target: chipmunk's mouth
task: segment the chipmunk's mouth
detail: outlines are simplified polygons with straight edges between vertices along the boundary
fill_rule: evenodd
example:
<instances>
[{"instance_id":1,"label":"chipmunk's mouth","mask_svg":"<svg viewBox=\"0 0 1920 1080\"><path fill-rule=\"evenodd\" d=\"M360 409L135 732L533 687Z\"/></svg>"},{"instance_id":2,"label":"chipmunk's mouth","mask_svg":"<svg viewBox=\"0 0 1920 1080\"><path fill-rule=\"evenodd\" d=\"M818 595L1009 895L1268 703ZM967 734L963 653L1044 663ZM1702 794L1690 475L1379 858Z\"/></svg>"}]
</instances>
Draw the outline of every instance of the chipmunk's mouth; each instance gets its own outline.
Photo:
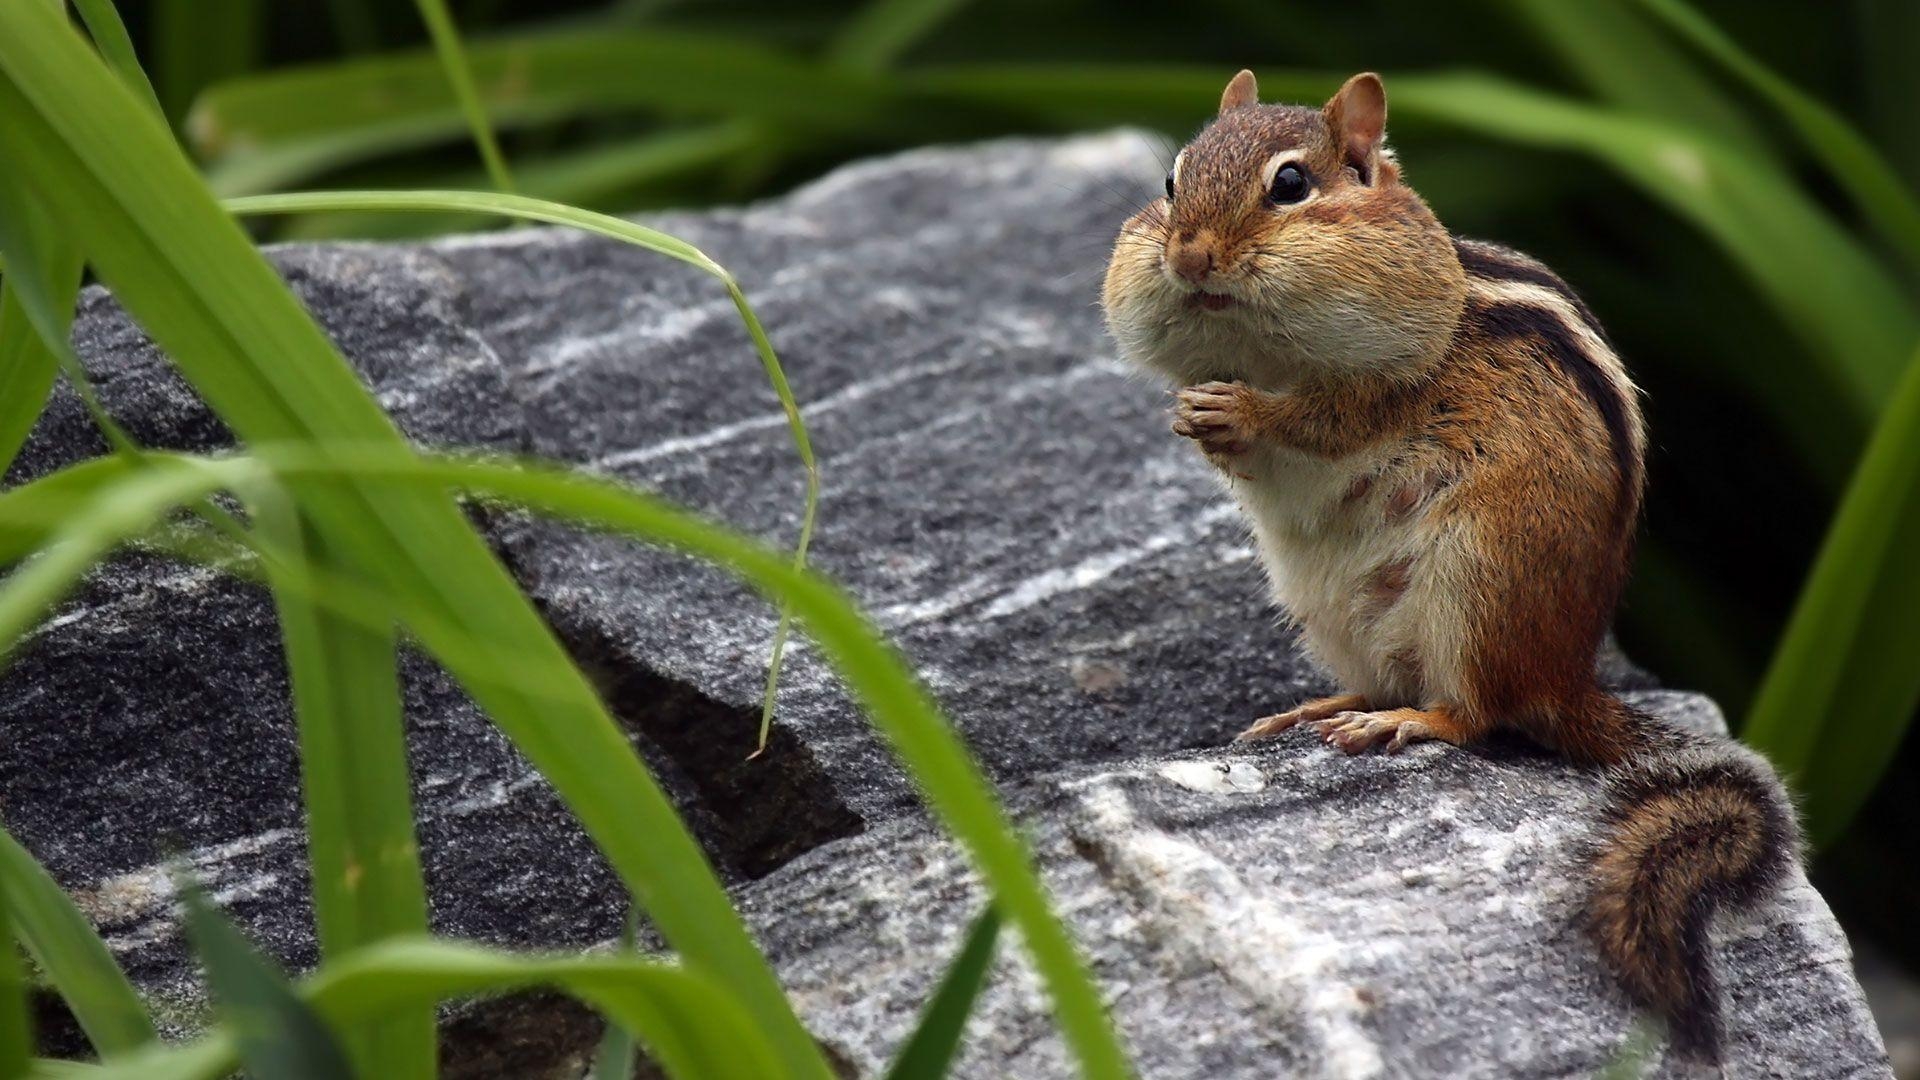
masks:
<instances>
[{"instance_id":1,"label":"chipmunk's mouth","mask_svg":"<svg viewBox=\"0 0 1920 1080\"><path fill-rule=\"evenodd\" d=\"M1232 296L1225 294L1213 293L1202 290L1196 290L1188 295L1187 305L1209 311L1219 312L1226 309L1234 304L1235 300Z\"/></svg>"}]
</instances>

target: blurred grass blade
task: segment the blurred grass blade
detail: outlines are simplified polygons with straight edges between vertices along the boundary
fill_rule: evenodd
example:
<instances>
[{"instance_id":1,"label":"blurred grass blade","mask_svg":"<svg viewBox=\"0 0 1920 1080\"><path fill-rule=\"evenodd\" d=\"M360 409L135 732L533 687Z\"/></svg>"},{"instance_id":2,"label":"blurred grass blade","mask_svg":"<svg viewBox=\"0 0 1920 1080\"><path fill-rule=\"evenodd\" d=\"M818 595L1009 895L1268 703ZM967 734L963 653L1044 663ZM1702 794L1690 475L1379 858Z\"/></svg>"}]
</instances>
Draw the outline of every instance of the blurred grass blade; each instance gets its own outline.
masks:
<instances>
[{"instance_id":1,"label":"blurred grass blade","mask_svg":"<svg viewBox=\"0 0 1920 1080\"><path fill-rule=\"evenodd\" d=\"M961 949L948 969L933 997L923 1009L914 1031L887 1071L887 1080L938 1080L948 1074L979 993L985 986L994 955L1000 924L999 912L991 904L974 920Z\"/></svg>"},{"instance_id":2,"label":"blurred grass blade","mask_svg":"<svg viewBox=\"0 0 1920 1080\"><path fill-rule=\"evenodd\" d=\"M388 418L270 266L208 193L171 139L55 13L34 5L0 4L0 131L9 155L124 305L240 439L250 445L293 443L372 445L407 452ZM451 672L559 793L663 935L688 962L719 981L745 1005L795 1075L824 1076L827 1068L730 903L698 843L543 621L449 498L353 479L288 487L302 511L359 576L431 615L430 626L459 628L564 690L564 697L529 698L492 673L455 668Z\"/></svg>"},{"instance_id":3,"label":"blurred grass blade","mask_svg":"<svg viewBox=\"0 0 1920 1080\"><path fill-rule=\"evenodd\" d=\"M770 1078L791 1076L752 1017L711 979L695 971L663 963L629 958L520 955L425 938L381 944L324 967L300 987L301 996L315 1013L337 1028L360 1023L398 1007L419 1007L446 1000L550 986L582 1000L637 1033L655 1061L675 1080L708 1080L715 1077ZM188 1048L159 1047L100 1073L100 1080L217 1080L233 1071L233 1032L224 1025Z\"/></svg>"},{"instance_id":4,"label":"blurred grass blade","mask_svg":"<svg viewBox=\"0 0 1920 1080\"><path fill-rule=\"evenodd\" d=\"M1774 105L1812 153L1812 158L1840 185L1915 271L1920 271L1920 201L1892 165L1850 124L1835 111L1798 88L1740 48L1734 40L1680 0L1636 0L1644 9Z\"/></svg>"},{"instance_id":5,"label":"blurred grass blade","mask_svg":"<svg viewBox=\"0 0 1920 1080\"><path fill-rule=\"evenodd\" d=\"M87 512L103 487L129 476L142 463L122 456L108 456L77 463L12 489L0 493L0 571L34 553L77 514Z\"/></svg>"},{"instance_id":6,"label":"blurred grass blade","mask_svg":"<svg viewBox=\"0 0 1920 1080\"><path fill-rule=\"evenodd\" d=\"M591 1080L631 1080L635 1062L635 1042L632 1033L622 1024L611 1017L605 1017L606 1029L597 1051ZM634 945L637 934L637 919L630 908L624 923L617 955L627 957L634 954Z\"/></svg>"},{"instance_id":7,"label":"blurred grass blade","mask_svg":"<svg viewBox=\"0 0 1920 1080\"><path fill-rule=\"evenodd\" d=\"M72 0L75 7L100 53L117 75L152 108L156 116L164 116L164 110L139 60L134 46L113 0Z\"/></svg>"},{"instance_id":8,"label":"blurred grass blade","mask_svg":"<svg viewBox=\"0 0 1920 1080\"><path fill-rule=\"evenodd\" d=\"M313 212L322 210L477 211L568 226L626 242L688 263L718 278L724 284L753 341L765 373L784 412L805 473L804 505L793 560L795 570L804 569L817 515L819 495L818 467L803 419L782 368L763 327L732 275L690 244L650 228L610 216L510 194L442 191L360 191L281 194L228 199L224 205L236 214ZM755 755L766 748L785 648L791 632L791 613L783 608L775 633L763 695L761 724Z\"/></svg>"},{"instance_id":9,"label":"blurred grass blade","mask_svg":"<svg viewBox=\"0 0 1920 1080\"><path fill-rule=\"evenodd\" d=\"M1769 160L1775 155L1750 115L1626 0L1584 0L1575 4L1557 0L1505 0L1552 50L1568 63L1579 80L1605 101L1629 111L1707 131L1747 154Z\"/></svg>"},{"instance_id":10,"label":"blurred grass blade","mask_svg":"<svg viewBox=\"0 0 1920 1080\"><path fill-rule=\"evenodd\" d=\"M23 635L91 568L124 540L145 530L166 510L194 501L222 486L219 469L211 466L178 463L146 469L105 486L83 511L77 512L51 534L45 549L7 576L0 588L0 671Z\"/></svg>"},{"instance_id":11,"label":"blurred grass blade","mask_svg":"<svg viewBox=\"0 0 1920 1080\"><path fill-rule=\"evenodd\" d=\"M6 889L0 886L0 1080L11 1080L26 1075L33 1046L31 1018L28 1009L28 985L17 942Z\"/></svg>"},{"instance_id":12,"label":"blurred grass blade","mask_svg":"<svg viewBox=\"0 0 1920 1080\"><path fill-rule=\"evenodd\" d=\"M157 74L159 92L167 117L178 125L202 88L253 69L261 41L263 0L155 0L149 6L152 34L153 68Z\"/></svg>"},{"instance_id":13,"label":"blurred grass blade","mask_svg":"<svg viewBox=\"0 0 1920 1080\"><path fill-rule=\"evenodd\" d=\"M336 445L321 456L292 447L261 446L258 456L279 475L386 477L436 490L452 487L593 527L620 532L687 552L731 571L777 603L790 604L864 710L917 781L939 819L966 846L1001 911L1018 926L1035 965L1052 996L1060 1025L1089 1078L1127 1076L1125 1059L1099 997L1064 925L1052 910L1025 845L965 747L902 660L840 589L812 573L793 570L789 559L739 535L651 497L602 480L527 463L518 465L405 455ZM441 639L418 626L423 638Z\"/></svg>"},{"instance_id":14,"label":"blurred grass blade","mask_svg":"<svg viewBox=\"0 0 1920 1080\"><path fill-rule=\"evenodd\" d=\"M871 0L840 31L830 51L833 62L858 70L878 71L892 65L909 48L966 4L968 0Z\"/></svg>"},{"instance_id":15,"label":"blurred grass blade","mask_svg":"<svg viewBox=\"0 0 1920 1080\"><path fill-rule=\"evenodd\" d=\"M69 897L32 856L9 835L0 830L0 888L17 936L77 1019L79 1025L103 1060L114 1060L156 1040L157 1036L144 1006L100 938Z\"/></svg>"},{"instance_id":16,"label":"blurred grass blade","mask_svg":"<svg viewBox=\"0 0 1920 1080\"><path fill-rule=\"evenodd\" d=\"M1920 351L1886 409L1826 537L1740 735L1796 780L1814 843L1822 845L1839 837L1891 760L1920 701L1920 664L1914 663L1913 644L1920 639L1920 473Z\"/></svg>"},{"instance_id":17,"label":"blurred grass blade","mask_svg":"<svg viewBox=\"0 0 1920 1080\"><path fill-rule=\"evenodd\" d=\"M187 931L225 1026L232 1031L241 1060L254 1080L351 1080L354 1074L345 1054L327 1026L296 993L273 963L257 954L235 926L213 910L197 885L190 881L176 881L185 906Z\"/></svg>"},{"instance_id":18,"label":"blurred grass blade","mask_svg":"<svg viewBox=\"0 0 1920 1080\"><path fill-rule=\"evenodd\" d=\"M496 131L568 118L645 110L688 118L752 118L863 137L920 141L946 134L988 130L936 102L908 102L870 74L799 59L737 39L653 29L645 31L544 33L475 41L467 51L477 90ZM228 81L201 96L187 129L209 165L209 182L221 194L246 194L287 186L325 171L402 149L429 145L463 134L466 122L432 53L398 53L309 67L279 70Z\"/></svg>"},{"instance_id":19,"label":"blurred grass blade","mask_svg":"<svg viewBox=\"0 0 1920 1080\"><path fill-rule=\"evenodd\" d=\"M17 294L14 275L9 275L0 282L0 476L3 476L28 436L49 395L60 362L45 344ZM44 244L37 248L60 262L40 266L38 273L42 280L72 282L77 290L81 272L81 261L71 249L50 253ZM11 214L11 208L0 204L0 218ZM4 177L0 177L0 190L8 186Z\"/></svg>"},{"instance_id":20,"label":"blurred grass blade","mask_svg":"<svg viewBox=\"0 0 1920 1080\"><path fill-rule=\"evenodd\" d=\"M415 0L416 6L428 28L436 53L495 189L503 193L514 192L515 186L484 106L479 98L457 28L444 0Z\"/></svg>"},{"instance_id":21,"label":"blurred grass blade","mask_svg":"<svg viewBox=\"0 0 1920 1080\"><path fill-rule=\"evenodd\" d=\"M287 580L311 565L347 572L276 486L258 485L247 500L258 528L280 555L267 563L289 668L297 721L315 918L323 962L387 938L427 932L425 887L415 841L397 662L397 637L391 622L371 627L339 616L312 602ZM359 1072L365 1076L430 1077L436 1075L436 1035L432 1008L405 1010L344 1034Z\"/></svg>"},{"instance_id":22,"label":"blurred grass blade","mask_svg":"<svg viewBox=\"0 0 1920 1080\"><path fill-rule=\"evenodd\" d=\"M672 129L605 145L594 145L519 162L514 173L524 194L557 203L588 207L615 205L629 211L652 191L668 192L673 184L710 171L752 146L759 133L745 123L721 123L683 129ZM296 217L274 233L276 239L389 238L412 237L477 230L497 225L499 216L482 212L411 215L371 211L320 212ZM473 170L461 170L420 186L435 189L470 189L484 187L487 178Z\"/></svg>"}]
</instances>

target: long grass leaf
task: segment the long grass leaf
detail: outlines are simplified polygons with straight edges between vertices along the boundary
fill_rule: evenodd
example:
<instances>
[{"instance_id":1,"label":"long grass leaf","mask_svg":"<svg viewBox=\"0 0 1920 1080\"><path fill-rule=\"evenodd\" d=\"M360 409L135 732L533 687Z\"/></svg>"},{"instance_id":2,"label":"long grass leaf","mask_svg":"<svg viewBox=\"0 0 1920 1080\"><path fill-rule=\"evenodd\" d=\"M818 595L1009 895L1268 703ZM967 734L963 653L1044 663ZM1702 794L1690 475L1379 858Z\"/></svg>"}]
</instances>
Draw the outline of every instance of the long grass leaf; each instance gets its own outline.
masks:
<instances>
[{"instance_id":1,"label":"long grass leaf","mask_svg":"<svg viewBox=\"0 0 1920 1080\"><path fill-rule=\"evenodd\" d=\"M596 1053L591 1080L631 1080L634 1071L636 1046L633 1034L623 1025L611 1018L606 1018L606 1030ZM633 954L638 931L636 919L630 910L619 942L619 955L625 956Z\"/></svg>"},{"instance_id":2,"label":"long grass leaf","mask_svg":"<svg viewBox=\"0 0 1920 1080\"><path fill-rule=\"evenodd\" d=\"M415 0L415 4L428 28L436 53L495 189L506 194L515 190L514 182L484 106L479 97L457 28L444 0Z\"/></svg>"},{"instance_id":3,"label":"long grass leaf","mask_svg":"<svg viewBox=\"0 0 1920 1080\"><path fill-rule=\"evenodd\" d=\"M123 541L146 530L164 511L196 500L221 486L218 470L194 466L156 467L115 482L53 533L42 551L10 574L0 588L0 669L30 627L67 593L84 574Z\"/></svg>"},{"instance_id":4,"label":"long grass leaf","mask_svg":"<svg viewBox=\"0 0 1920 1080\"><path fill-rule=\"evenodd\" d=\"M583 1000L637 1033L654 1059L678 1080L705 1080L712 1077L787 1077L768 1039L751 1018L718 984L698 972L664 963L627 958L520 955L433 939L384 943L322 968L300 986L300 994L315 1013L336 1027L360 1023L397 1007L418 1007L441 1001L548 986ZM232 1071L234 1032L222 1026L189 1048L158 1048L99 1073L99 1080L214 1080Z\"/></svg>"},{"instance_id":5,"label":"long grass leaf","mask_svg":"<svg viewBox=\"0 0 1920 1080\"><path fill-rule=\"evenodd\" d=\"M468 54L477 92L497 130L579 116L647 110L705 118L753 117L833 131L914 139L955 127L934 102L910 108L871 75L792 57L734 39L650 29L644 33L596 31L525 35L473 42ZM256 74L211 88L198 102L187 131L210 164L209 181L222 194L247 194L287 186L324 171L393 151L445 141L465 131L465 120L432 53L401 53Z\"/></svg>"},{"instance_id":6,"label":"long grass leaf","mask_svg":"<svg viewBox=\"0 0 1920 1080\"><path fill-rule=\"evenodd\" d=\"M292 686L298 728L315 917L323 962L388 938L427 932L427 902L415 838L397 666L397 638L391 622L370 625L338 616L287 582L311 564L349 573L276 487L261 485L250 490L249 505L259 529L282 556L268 561ZM416 1007L344 1033L361 1075L429 1078L436 1074L436 1042L433 1009Z\"/></svg>"},{"instance_id":7,"label":"long grass leaf","mask_svg":"<svg viewBox=\"0 0 1920 1080\"><path fill-rule=\"evenodd\" d=\"M1733 39L1681 0L1635 0L1645 10L1768 101L1778 110L1811 152L1812 157L1854 201L1914 270L1920 271L1920 200L1891 164L1840 114L1800 89L1746 52Z\"/></svg>"},{"instance_id":8,"label":"long grass leaf","mask_svg":"<svg viewBox=\"0 0 1920 1080\"><path fill-rule=\"evenodd\" d=\"M102 1058L108 1061L133 1052L158 1038L142 1002L87 919L41 865L9 835L0 830L0 890L13 921L14 932L73 1013L80 1026Z\"/></svg>"},{"instance_id":9,"label":"long grass leaf","mask_svg":"<svg viewBox=\"0 0 1920 1080\"><path fill-rule=\"evenodd\" d=\"M254 68L261 42L264 4L259 0L157 0L148 6L152 30L153 67L157 75L159 95L168 117L178 124L201 89Z\"/></svg>"},{"instance_id":10,"label":"long grass leaf","mask_svg":"<svg viewBox=\"0 0 1920 1080\"><path fill-rule=\"evenodd\" d=\"M858 70L878 71L890 66L915 43L965 5L969 0L871 0L837 34L828 55L834 62Z\"/></svg>"},{"instance_id":11,"label":"long grass leaf","mask_svg":"<svg viewBox=\"0 0 1920 1080\"><path fill-rule=\"evenodd\" d=\"M1770 158L1774 153L1746 111L1626 0L1588 0L1570 4L1557 0L1506 0L1506 6L1518 13L1544 43L1601 99L1620 108L1711 133L1753 157Z\"/></svg>"},{"instance_id":12,"label":"long grass leaf","mask_svg":"<svg viewBox=\"0 0 1920 1080\"><path fill-rule=\"evenodd\" d=\"M936 992L924 1008L910 1038L889 1067L886 1080L938 1080L948 1074L976 1000L985 985L995 952L1000 922L997 910L990 905L972 924L961 949L949 967Z\"/></svg>"},{"instance_id":13,"label":"long grass leaf","mask_svg":"<svg viewBox=\"0 0 1920 1080\"><path fill-rule=\"evenodd\" d=\"M258 954L235 927L213 909L198 886L190 881L177 884L184 903L188 933L225 1026L232 1031L241 1061L255 1080L351 1080L355 1072L331 1030L297 993L274 964Z\"/></svg>"},{"instance_id":14,"label":"long grass leaf","mask_svg":"<svg viewBox=\"0 0 1920 1080\"><path fill-rule=\"evenodd\" d=\"M323 210L450 211L482 212L573 227L627 242L688 263L720 279L747 328L768 379L783 410L805 474L805 493L800 529L793 556L795 570L804 569L817 515L820 483L817 464L798 404L762 324L733 276L693 246L661 232L618 218L522 196L474 192L429 191L295 193L228 199L224 205L237 214L314 212ZM791 630L791 613L783 609L775 633L764 690L756 755L765 748L769 735L784 652Z\"/></svg>"},{"instance_id":15,"label":"long grass leaf","mask_svg":"<svg viewBox=\"0 0 1920 1080\"><path fill-rule=\"evenodd\" d=\"M397 432L309 316L207 191L169 138L59 18L32 5L0 5L0 131L10 155L124 304L240 438L253 445L290 441L401 444ZM692 964L720 979L747 1006L796 1074L824 1075L825 1066L728 901L700 847L545 624L451 501L355 482L301 487L294 496L319 530L369 579L513 654L516 666L550 671L568 688L566 701L534 701L478 672L452 672L566 801L667 940Z\"/></svg>"},{"instance_id":16,"label":"long grass leaf","mask_svg":"<svg viewBox=\"0 0 1920 1080\"><path fill-rule=\"evenodd\" d=\"M164 110L152 85L139 61L135 48L113 0L73 0L73 4L100 52L114 72L152 108L156 116L164 116Z\"/></svg>"},{"instance_id":17,"label":"long grass leaf","mask_svg":"<svg viewBox=\"0 0 1920 1080\"><path fill-rule=\"evenodd\" d=\"M1125 1076L1125 1060L1095 989L1065 927L1052 910L1026 848L970 754L902 660L841 590L810 572L795 571L789 559L750 540L651 497L599 479L540 466L406 456L335 445L322 458L294 447L261 447L258 457L280 475L388 477L437 489L449 486L560 518L666 545L712 562L737 575L777 603L790 605L921 787L940 820L967 847L1000 908L1018 927L1053 998L1063 1031L1089 1077Z\"/></svg>"},{"instance_id":18,"label":"long grass leaf","mask_svg":"<svg viewBox=\"0 0 1920 1080\"><path fill-rule=\"evenodd\" d=\"M16 938L6 889L0 887L0 1079L13 1080L27 1074L33 1043L31 1020L28 1009L27 979Z\"/></svg>"},{"instance_id":19,"label":"long grass leaf","mask_svg":"<svg viewBox=\"0 0 1920 1080\"><path fill-rule=\"evenodd\" d=\"M1795 778L1795 786L1804 795L1809 834L1818 845L1839 837L1894 756L1920 700L1920 664L1913 663L1912 644L1920 635L1920 515L1920 351L1916 355L1888 405L1840 506L1740 734Z\"/></svg>"},{"instance_id":20,"label":"long grass leaf","mask_svg":"<svg viewBox=\"0 0 1920 1080\"><path fill-rule=\"evenodd\" d=\"M566 150L545 157L523 159L516 165L515 176L522 193L564 205L632 210L651 191L667 192L677 182L712 171L751 146L758 133L749 123L721 123L663 131L623 141ZM322 211L295 217L274 233L276 239L403 238L473 231L499 224L498 214L447 211L430 215L371 211ZM417 185L422 188L468 190L485 187L485 175L464 169Z\"/></svg>"},{"instance_id":21,"label":"long grass leaf","mask_svg":"<svg viewBox=\"0 0 1920 1080\"><path fill-rule=\"evenodd\" d=\"M1051 909L1029 854L971 757L902 661L840 589L756 543L653 498L606 481L533 463L515 464L418 457L389 447L336 444L318 452L293 445L262 445L253 459L220 459L219 468L238 471L257 461L290 481L300 477L408 483L433 492L454 488L586 525L657 542L714 562L796 611L869 716L913 774L939 817L968 848L1000 907L1017 925L1054 1000L1063 1030L1089 1077L1125 1076L1125 1062L1103 1008L1066 929ZM528 667L479 634L445 624L440 613L398 595L393 602L421 639L435 644L437 656L455 671L475 666L510 668L543 694L553 689L552 673ZM365 619L368 606L349 594L345 603L330 582L314 579L312 600L332 606L348 617Z\"/></svg>"}]
</instances>

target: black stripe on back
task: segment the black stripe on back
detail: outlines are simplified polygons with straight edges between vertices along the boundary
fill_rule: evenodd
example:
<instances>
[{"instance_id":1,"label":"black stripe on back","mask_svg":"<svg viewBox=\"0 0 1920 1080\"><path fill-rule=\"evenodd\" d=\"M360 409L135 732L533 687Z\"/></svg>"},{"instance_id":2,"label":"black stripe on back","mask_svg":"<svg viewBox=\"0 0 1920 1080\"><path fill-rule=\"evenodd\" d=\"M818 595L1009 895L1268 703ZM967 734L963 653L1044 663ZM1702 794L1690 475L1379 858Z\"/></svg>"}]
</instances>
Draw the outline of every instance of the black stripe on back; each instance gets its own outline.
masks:
<instances>
[{"instance_id":1,"label":"black stripe on back","mask_svg":"<svg viewBox=\"0 0 1920 1080\"><path fill-rule=\"evenodd\" d=\"M1564 280L1550 270L1510 250L1484 242L1456 239L1454 243L1457 257L1463 268L1471 276L1490 280L1529 283L1549 289L1565 298L1590 330L1604 343L1611 344L1605 330L1592 310Z\"/></svg>"},{"instance_id":2,"label":"black stripe on back","mask_svg":"<svg viewBox=\"0 0 1920 1080\"><path fill-rule=\"evenodd\" d=\"M1591 358L1558 313L1542 306L1517 302L1488 302L1470 298L1465 318L1493 341L1533 339L1542 343L1544 350L1558 369L1576 385L1597 410L1608 434L1616 471L1616 515L1625 514L1632 501L1632 489L1638 479L1627 405L1610 376Z\"/></svg>"}]
</instances>

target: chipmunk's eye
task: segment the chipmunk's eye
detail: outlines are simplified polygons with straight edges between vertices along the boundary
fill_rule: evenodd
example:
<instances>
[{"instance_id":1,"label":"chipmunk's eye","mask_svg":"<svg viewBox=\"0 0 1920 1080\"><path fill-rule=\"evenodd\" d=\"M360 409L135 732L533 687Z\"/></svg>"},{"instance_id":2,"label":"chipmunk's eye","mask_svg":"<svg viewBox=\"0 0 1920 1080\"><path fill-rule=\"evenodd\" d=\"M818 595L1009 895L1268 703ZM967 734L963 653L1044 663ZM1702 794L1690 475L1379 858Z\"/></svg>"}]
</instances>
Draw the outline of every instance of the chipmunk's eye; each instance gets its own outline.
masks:
<instances>
[{"instance_id":1,"label":"chipmunk's eye","mask_svg":"<svg viewBox=\"0 0 1920 1080\"><path fill-rule=\"evenodd\" d=\"M1289 204L1298 202L1305 198L1311 188L1310 179L1304 170L1293 164L1287 164L1278 169L1271 184L1270 197L1276 204Z\"/></svg>"},{"instance_id":2,"label":"chipmunk's eye","mask_svg":"<svg viewBox=\"0 0 1920 1080\"><path fill-rule=\"evenodd\" d=\"M1165 178L1165 184L1166 196L1169 201L1173 200L1175 196L1175 186L1174 173L1170 171Z\"/></svg>"}]
</instances>

